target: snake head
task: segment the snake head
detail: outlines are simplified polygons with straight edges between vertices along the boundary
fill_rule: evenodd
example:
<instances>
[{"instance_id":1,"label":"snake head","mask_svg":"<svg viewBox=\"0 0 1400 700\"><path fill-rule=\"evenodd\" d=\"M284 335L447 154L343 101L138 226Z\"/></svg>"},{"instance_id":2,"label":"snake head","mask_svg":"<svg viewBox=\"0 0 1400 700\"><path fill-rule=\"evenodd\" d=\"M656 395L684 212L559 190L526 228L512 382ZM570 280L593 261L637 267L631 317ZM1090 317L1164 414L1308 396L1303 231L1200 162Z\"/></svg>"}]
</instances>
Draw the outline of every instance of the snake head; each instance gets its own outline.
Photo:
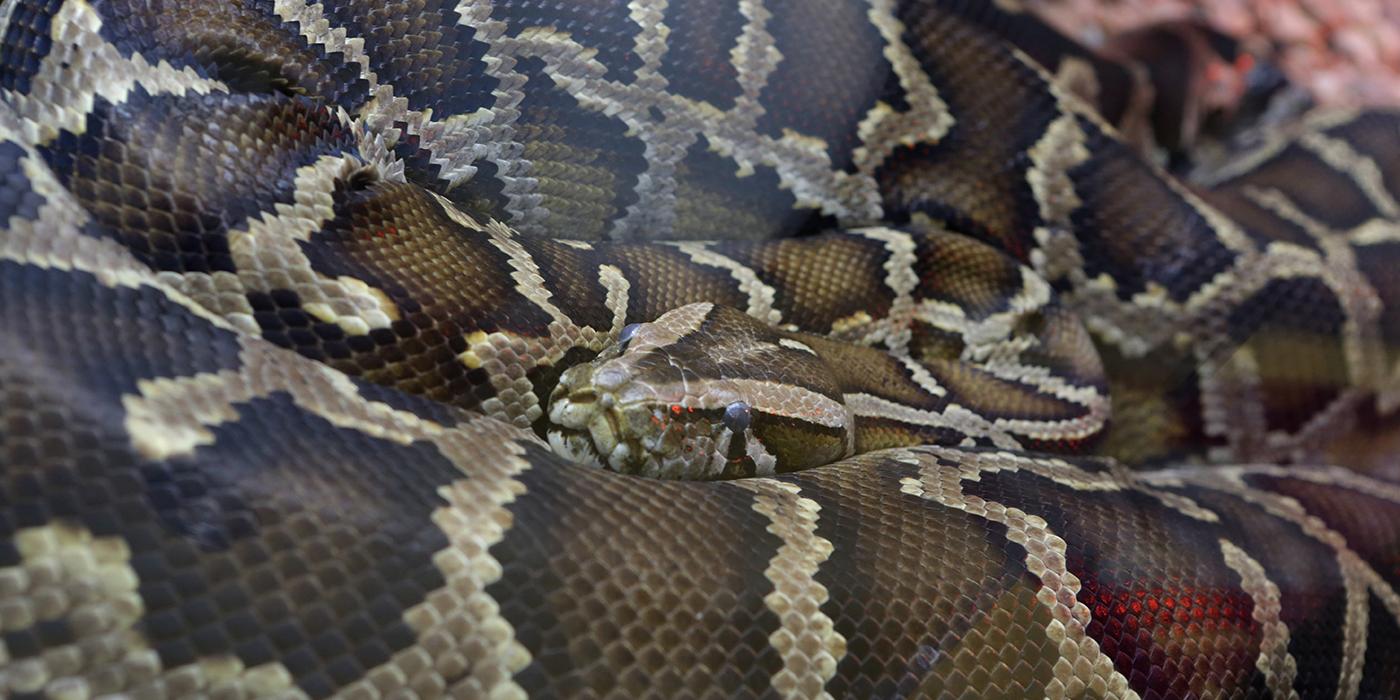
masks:
<instances>
[{"instance_id":1,"label":"snake head","mask_svg":"<svg viewBox=\"0 0 1400 700\"><path fill-rule=\"evenodd\" d=\"M816 353L791 334L767 326L735 309L703 303L682 306L648 323L628 325L615 343L593 360L565 370L550 398L547 434L553 450L578 462L656 478L706 479L768 474L816 466L850 455L853 449L853 421L832 378L835 374Z\"/></svg>"}]
</instances>

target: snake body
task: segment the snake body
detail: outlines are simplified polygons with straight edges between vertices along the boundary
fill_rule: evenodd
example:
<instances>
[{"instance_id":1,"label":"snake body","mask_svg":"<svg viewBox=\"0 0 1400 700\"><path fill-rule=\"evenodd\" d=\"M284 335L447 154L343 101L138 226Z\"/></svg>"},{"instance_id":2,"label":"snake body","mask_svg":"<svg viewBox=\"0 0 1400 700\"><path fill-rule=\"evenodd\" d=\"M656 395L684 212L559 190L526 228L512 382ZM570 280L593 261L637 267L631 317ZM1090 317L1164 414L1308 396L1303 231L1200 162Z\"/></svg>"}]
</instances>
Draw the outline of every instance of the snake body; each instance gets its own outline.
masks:
<instances>
[{"instance_id":1,"label":"snake body","mask_svg":"<svg viewBox=\"0 0 1400 700\"><path fill-rule=\"evenodd\" d=\"M1124 73L1050 36L1012 3L852 1L393 2L5 0L0 10L0 690L17 697L331 697L712 696L1383 697L1400 695L1400 487L1393 481L1400 330L1400 113L1312 113L1190 186L1164 173L1120 139L1111 123L1130 110L1107 88L1092 106L1054 77L1086 69L1109 86ZM761 320L741 402L720 391L723 352L674 375L724 400L677 404L685 414L745 406L740 433L781 412L789 444L821 432L819 404L791 411L795 397L842 393L874 437L841 439L834 463L786 472L757 448L713 447L739 465L716 481L660 481L574 463L549 450L552 392L602 380L580 369L647 352L675 358L707 323L742 329ZM840 390L770 381L787 352L835 358Z\"/></svg>"}]
</instances>

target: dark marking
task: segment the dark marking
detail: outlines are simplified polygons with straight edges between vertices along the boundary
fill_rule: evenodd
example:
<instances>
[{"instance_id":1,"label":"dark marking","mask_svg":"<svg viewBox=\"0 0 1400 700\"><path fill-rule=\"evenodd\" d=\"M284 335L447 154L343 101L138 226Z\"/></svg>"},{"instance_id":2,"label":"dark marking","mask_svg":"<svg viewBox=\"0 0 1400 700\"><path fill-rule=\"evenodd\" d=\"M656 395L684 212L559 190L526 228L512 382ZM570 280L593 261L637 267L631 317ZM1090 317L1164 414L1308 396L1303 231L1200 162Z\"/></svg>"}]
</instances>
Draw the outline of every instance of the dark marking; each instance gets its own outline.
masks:
<instances>
[{"instance_id":1,"label":"dark marking","mask_svg":"<svg viewBox=\"0 0 1400 700\"><path fill-rule=\"evenodd\" d=\"M1331 529L1342 535L1347 547L1366 560L1391 587L1400 590L1400 505L1381 497L1353 489L1301 479L1257 475L1248 478L1249 483L1296 500L1308 514L1320 519Z\"/></svg>"},{"instance_id":2,"label":"dark marking","mask_svg":"<svg viewBox=\"0 0 1400 700\"><path fill-rule=\"evenodd\" d=\"M51 29L52 20L63 4L63 0L12 0L9 21L0 44L0 89L16 91L22 94L30 93L32 80L52 48Z\"/></svg>"},{"instance_id":3,"label":"dark marking","mask_svg":"<svg viewBox=\"0 0 1400 700\"><path fill-rule=\"evenodd\" d=\"M1136 692L1146 697L1185 697L1201 677L1218 678L1229 687L1249 686L1258 672L1255 664L1262 631L1252 618L1253 602L1239 590L1238 575L1226 565L1217 547L1202 547L1224 535L1218 527L1184 516L1140 492L1082 492L1028 473L983 473L977 481L963 481L964 492L1044 518L1050 531L1066 543L1066 569L1082 582L1077 598L1093 615L1085 630Z\"/></svg>"},{"instance_id":4,"label":"dark marking","mask_svg":"<svg viewBox=\"0 0 1400 700\"><path fill-rule=\"evenodd\" d=\"M1289 650L1297 665L1296 689L1303 695L1335 695L1341 668L1346 601L1343 578L1333 549L1304 533L1296 524L1274 516L1236 496L1197 487L1174 489L1219 516L1229 540L1260 564L1269 580L1279 589L1280 620L1289 630Z\"/></svg>"},{"instance_id":5,"label":"dark marking","mask_svg":"<svg viewBox=\"0 0 1400 700\"><path fill-rule=\"evenodd\" d=\"M598 50L597 60L606 67L604 78L624 84L632 83L636 70L642 66L641 58L634 53L635 37L641 30L631 18L627 4L595 0L587 0L580 2L554 3L513 3L497 7L494 16L506 23L505 36L517 36L528 28L547 27L568 35L584 47Z\"/></svg>"},{"instance_id":6,"label":"dark marking","mask_svg":"<svg viewBox=\"0 0 1400 700\"><path fill-rule=\"evenodd\" d=\"M1358 697L1371 698L1389 698L1400 697L1400 662L1393 650L1400 647L1400 626L1395 617L1376 595L1372 594L1368 596L1369 620L1367 632L1367 651L1358 688Z\"/></svg>"},{"instance_id":7,"label":"dark marking","mask_svg":"<svg viewBox=\"0 0 1400 700\"><path fill-rule=\"evenodd\" d=\"M740 176L734 160L715 151L702 134L676 165L675 239L734 239L757 240L787 237L806 227L819 210L799 208L790 188L782 186L775 170L768 165L756 164L751 174Z\"/></svg>"},{"instance_id":8,"label":"dark marking","mask_svg":"<svg viewBox=\"0 0 1400 700\"><path fill-rule=\"evenodd\" d=\"M668 6L665 21L670 28L666 52L661 61L660 71L667 79L670 92L708 103L721 110L731 110L742 92L731 56L732 49L736 46L746 21L737 3L717 2L702 0L689 0Z\"/></svg>"},{"instance_id":9,"label":"dark marking","mask_svg":"<svg viewBox=\"0 0 1400 700\"><path fill-rule=\"evenodd\" d=\"M630 129L621 119L580 107L576 99L554 83L546 73L544 60L526 57L517 63L516 70L527 78L515 138L524 145L523 157L532 163L532 175L537 185L536 193L542 196L541 205L550 211L550 217L542 222L552 237L593 239L606 238L612 221L638 200L634 185L638 176L646 170L645 147L641 141L628 133Z\"/></svg>"},{"instance_id":10,"label":"dark marking","mask_svg":"<svg viewBox=\"0 0 1400 700\"><path fill-rule=\"evenodd\" d=\"M239 347L232 332L218 328L171 301L154 288L107 288L87 273L37 268L0 260L0 329L0 346L9 345L6 356L40 361L54 376L55 388L84 395L83 405L118 411L121 394L138 394L137 381L162 377L178 377L239 367ZM183 342L201 349L198 354L188 352ZM162 338L179 338L181 344L163 342Z\"/></svg>"},{"instance_id":11,"label":"dark marking","mask_svg":"<svg viewBox=\"0 0 1400 700\"><path fill-rule=\"evenodd\" d=\"M1230 334L1235 340L1253 351L1262 389L1264 413L1269 429L1296 432L1351 385L1343 338L1346 311L1331 288L1316 278L1290 278L1271 281L1231 311L1228 320Z\"/></svg>"},{"instance_id":12,"label":"dark marking","mask_svg":"<svg viewBox=\"0 0 1400 700\"><path fill-rule=\"evenodd\" d=\"M434 119L441 120L495 106L499 81L487 74L484 58L488 46L475 38L475 29L460 20L453 0L387 0L383 2L337 4L325 10L332 28L343 27L350 37L361 38L370 65L381 85L393 85L395 97L405 99L410 110L431 110Z\"/></svg>"},{"instance_id":13,"label":"dark marking","mask_svg":"<svg viewBox=\"0 0 1400 700\"><path fill-rule=\"evenodd\" d=\"M28 178L22 170L21 162L27 157L22 147L12 142L2 142L0 146L0 222L4 222L6 230L10 228L9 222L16 217L27 220L35 220L46 199L34 191Z\"/></svg>"},{"instance_id":14,"label":"dark marking","mask_svg":"<svg viewBox=\"0 0 1400 700\"><path fill-rule=\"evenodd\" d=\"M774 588L762 573L783 542L765 531L769 520L752 510L753 494L728 484L652 481L590 470L563 462L542 449L527 445L525 459L536 466L517 477L530 495L509 505L514 525L490 551L502 565L503 577L486 588L533 657L529 666L513 678L532 695L550 696L582 687L604 696L610 692L633 695L649 689L669 695L704 688L730 695L763 692L783 663L767 639L781 624L762 599ZM688 525L702 521L729 532L721 536ZM687 502L684 511L665 506L670 502Z\"/></svg>"},{"instance_id":15,"label":"dark marking","mask_svg":"<svg viewBox=\"0 0 1400 700\"><path fill-rule=\"evenodd\" d=\"M756 127L759 132L778 139L785 129L823 140L835 169L849 169L858 140L857 126L880 100L891 103L903 101L893 69L883 55L885 42L867 16L868 8L858 4L817 5L803 0L776 0L766 3L772 15L766 26L784 59L770 75L762 96L765 110ZM813 41L813 27L822 27L823 41Z\"/></svg>"},{"instance_id":16,"label":"dark marking","mask_svg":"<svg viewBox=\"0 0 1400 700\"><path fill-rule=\"evenodd\" d=\"M921 684L955 653L973 628L988 628L990 615L1015 610L1017 620L1034 615L1036 580L1023 568L1024 550L1007 540L1005 527L922 498L901 493L899 480L918 477L917 466L862 456L843 469L818 469L782 478L801 486L803 496L821 505L816 535L831 542L834 551L813 577L830 593L821 610L846 641L846 652L825 690L836 697L891 697L907 686ZM1047 640L1027 633L1015 653L1032 666L1041 658L1053 663ZM928 649L942 650L942 655L925 666L911 660L926 657ZM935 544L929 547L908 547L912 537ZM1033 675L1048 676L1050 666L1047 662Z\"/></svg>"},{"instance_id":17,"label":"dark marking","mask_svg":"<svg viewBox=\"0 0 1400 700\"><path fill-rule=\"evenodd\" d=\"M328 108L304 99L273 95L150 96L138 85L120 106L96 99L81 136L64 131L37 152L101 227L99 231L126 246L138 259L158 270L205 272L235 271L226 236L281 204L294 204L296 170L320 159L352 153L355 139ZM247 141L266 143L264 148L242 148Z\"/></svg>"},{"instance_id":18,"label":"dark marking","mask_svg":"<svg viewBox=\"0 0 1400 700\"><path fill-rule=\"evenodd\" d=\"M279 395L238 406L238 420L211 428L216 441L188 457L140 467L150 514L124 519L126 528L160 526L143 537L127 536L147 610L142 627L167 667L193 662L197 656L232 652L249 667L278 660L287 665L298 685L314 696L324 696L340 684L328 674L350 663L360 675L417 641L402 615L446 583L432 557L449 546L445 535L429 518L443 503L436 490L462 473L427 443L403 445L332 425L296 407L288 397Z\"/></svg>"},{"instance_id":19,"label":"dark marking","mask_svg":"<svg viewBox=\"0 0 1400 700\"><path fill-rule=\"evenodd\" d=\"M1125 300L1147 289L1149 282L1163 286L1172 300L1182 302L1235 262L1235 254L1225 247L1207 221L1127 146L1102 132L1094 123L1081 117L1077 123L1087 136L1087 147L1094 156L1069 171L1083 204L1070 217L1084 257L1085 273L1090 279L1104 273L1116 280L1118 297Z\"/></svg>"}]
</instances>

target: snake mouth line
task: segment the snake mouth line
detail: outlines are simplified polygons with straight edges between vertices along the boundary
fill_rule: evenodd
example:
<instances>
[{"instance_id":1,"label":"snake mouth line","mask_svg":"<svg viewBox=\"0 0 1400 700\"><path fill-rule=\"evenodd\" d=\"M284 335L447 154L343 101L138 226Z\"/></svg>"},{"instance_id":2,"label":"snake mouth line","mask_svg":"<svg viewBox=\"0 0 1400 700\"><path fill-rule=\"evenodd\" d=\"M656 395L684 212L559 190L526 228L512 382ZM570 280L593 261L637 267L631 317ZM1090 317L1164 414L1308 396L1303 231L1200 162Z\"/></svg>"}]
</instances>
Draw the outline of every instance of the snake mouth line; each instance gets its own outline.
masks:
<instances>
[{"instance_id":1,"label":"snake mouth line","mask_svg":"<svg viewBox=\"0 0 1400 700\"><path fill-rule=\"evenodd\" d=\"M555 426L549 429L546 436L551 447L556 453L582 465L600 468L607 467L606 461L600 453L587 431L564 427Z\"/></svg>"},{"instance_id":2,"label":"snake mouth line","mask_svg":"<svg viewBox=\"0 0 1400 700\"><path fill-rule=\"evenodd\" d=\"M546 433L547 440L555 453L587 466L603 468L622 473L635 473L641 465L635 462L639 455L646 454L636 440L618 437L615 421L609 421L613 429L611 433L614 444L612 450L606 454L600 449L598 436L586 428L581 429L557 425L551 426Z\"/></svg>"},{"instance_id":3,"label":"snake mouth line","mask_svg":"<svg viewBox=\"0 0 1400 700\"><path fill-rule=\"evenodd\" d=\"M647 440L633 433L617 406L617 399L613 394L596 390L591 387L564 392L562 385L551 399L546 437L555 453L584 465L608 469L621 473L637 473L643 470L651 450L644 445Z\"/></svg>"}]
</instances>

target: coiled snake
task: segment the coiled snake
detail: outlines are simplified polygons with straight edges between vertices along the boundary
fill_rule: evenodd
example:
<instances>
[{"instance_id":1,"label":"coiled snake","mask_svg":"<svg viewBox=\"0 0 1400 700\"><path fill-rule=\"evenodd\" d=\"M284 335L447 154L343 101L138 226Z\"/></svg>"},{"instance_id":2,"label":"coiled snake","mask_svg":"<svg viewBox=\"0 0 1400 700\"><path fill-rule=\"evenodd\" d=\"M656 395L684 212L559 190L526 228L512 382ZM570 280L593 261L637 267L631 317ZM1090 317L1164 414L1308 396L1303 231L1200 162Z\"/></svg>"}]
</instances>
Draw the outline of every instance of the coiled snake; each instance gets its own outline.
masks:
<instances>
[{"instance_id":1,"label":"coiled snake","mask_svg":"<svg viewBox=\"0 0 1400 700\"><path fill-rule=\"evenodd\" d=\"M1400 303L1400 114L1311 114L1191 186L1166 175L1117 138L1109 89L1095 111L1027 56L1054 44L1009 2L387 0L4 0L0 23L0 690L15 697L327 697L713 696L1382 697L1400 694L1400 486L1393 481ZM650 480L619 471L741 479Z\"/></svg>"}]
</instances>

